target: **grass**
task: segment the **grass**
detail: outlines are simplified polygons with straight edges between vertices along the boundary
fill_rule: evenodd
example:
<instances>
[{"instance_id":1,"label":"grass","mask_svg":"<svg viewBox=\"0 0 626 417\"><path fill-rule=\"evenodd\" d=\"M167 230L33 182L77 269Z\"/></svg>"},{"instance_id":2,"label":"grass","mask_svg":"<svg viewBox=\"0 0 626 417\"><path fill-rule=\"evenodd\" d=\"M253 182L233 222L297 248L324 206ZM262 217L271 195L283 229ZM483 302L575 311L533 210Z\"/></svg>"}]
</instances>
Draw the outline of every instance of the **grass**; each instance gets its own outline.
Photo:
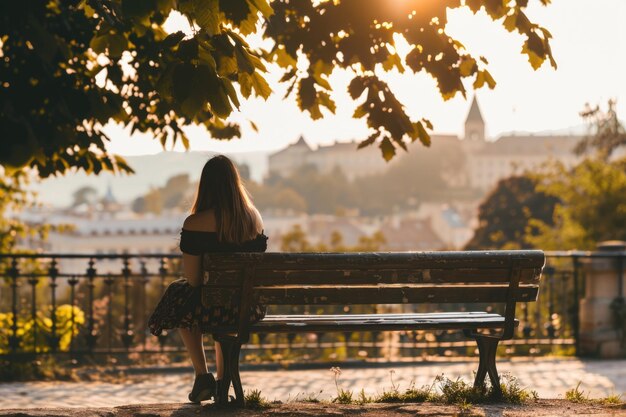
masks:
<instances>
[{"instance_id":1,"label":"grass","mask_svg":"<svg viewBox=\"0 0 626 417\"><path fill-rule=\"evenodd\" d=\"M589 403L590 401L588 394L581 390L580 387L582 381L579 381L575 388L566 391L565 395L565 399L571 402L578 403Z\"/></svg>"},{"instance_id":2,"label":"grass","mask_svg":"<svg viewBox=\"0 0 626 417\"><path fill-rule=\"evenodd\" d=\"M332 368L337 394L329 402L339 404L352 404L361 405L371 403L418 403L427 402L458 405L460 415L470 415L473 405L498 402L520 405L539 400L537 392L522 387L517 379L509 374L505 374L500 377L502 397L497 398L492 387L488 385L484 387L477 388L459 378L453 380L441 375L437 376L431 385L418 388L412 382L407 389L402 391L393 379L394 371L390 372L392 388L374 396L369 396L363 388L355 395L352 390L343 389L339 383L339 376L341 372L339 368ZM590 399L588 394L580 389L581 381L576 386L565 393L565 399L572 402L594 404L609 406L624 404L621 395L613 394L600 399ZM262 397L260 390L253 390L246 394L245 398L247 408L266 408L271 404ZM305 402L320 403L321 391L299 400ZM298 400L298 394L294 400Z\"/></svg>"},{"instance_id":3,"label":"grass","mask_svg":"<svg viewBox=\"0 0 626 417\"><path fill-rule=\"evenodd\" d=\"M622 405L626 404L622 399L622 396L617 394L611 394L605 397L597 399L591 399L588 393L586 393L582 390L580 388L582 381L579 381L575 388L566 391L565 395L565 399L573 403L594 404L611 406L612 405Z\"/></svg>"},{"instance_id":4,"label":"grass","mask_svg":"<svg viewBox=\"0 0 626 417\"><path fill-rule=\"evenodd\" d=\"M441 375L436 378L432 385L416 388L412 382L406 390L401 391L394 380L394 371L390 371L391 389L374 396L367 396L363 388L356 397L352 391L341 388L338 379L341 372L339 368L331 368L334 376L337 394L331 401L334 403L345 404L386 403L410 403L433 402L458 405L463 409L469 405L496 402L503 402L511 404L523 404L538 399L538 394L521 386L517 379L508 374L504 374L501 378L501 387L502 397L497 398L492 387L488 386L477 388L459 378L453 380ZM438 386L440 394L436 392L435 386Z\"/></svg>"},{"instance_id":5,"label":"grass","mask_svg":"<svg viewBox=\"0 0 626 417\"><path fill-rule=\"evenodd\" d=\"M522 387L517 379L508 374L504 374L501 378L501 387L502 397L497 398L492 387L488 386L477 388L461 379L452 380L441 375L436 378L432 385L416 388L412 382L406 390L401 391L394 379L395 371L390 371L391 389L374 396L368 396L363 388L356 396L352 391L342 388L339 383L339 376L342 371L338 368L331 368L337 392L336 396L332 398L331 402L341 404L391 403L412 403L433 402L447 404L455 404L459 406L462 412L466 412L472 404L503 402L511 404L523 404L538 399L537 393ZM438 394L435 389L436 385L440 389Z\"/></svg>"},{"instance_id":6,"label":"grass","mask_svg":"<svg viewBox=\"0 0 626 417\"><path fill-rule=\"evenodd\" d=\"M269 407L270 403L263 397L260 390L255 389L248 392L244 395L245 403L246 408L255 409L263 409Z\"/></svg>"},{"instance_id":7,"label":"grass","mask_svg":"<svg viewBox=\"0 0 626 417\"><path fill-rule=\"evenodd\" d=\"M504 402L508 403L521 405L531 400L536 401L539 399L537 391L525 389L521 386L516 378L509 374L504 374L500 379L505 381L501 384L502 398Z\"/></svg>"},{"instance_id":8,"label":"grass","mask_svg":"<svg viewBox=\"0 0 626 417\"><path fill-rule=\"evenodd\" d=\"M611 394L599 400L600 401L602 405L620 405L624 404L624 401L622 401L622 396L617 394Z\"/></svg>"},{"instance_id":9,"label":"grass","mask_svg":"<svg viewBox=\"0 0 626 417\"><path fill-rule=\"evenodd\" d=\"M353 398L353 394L351 390L346 390L339 388L337 394L337 396L332 399L333 404L334 403L345 404L353 404L354 402Z\"/></svg>"}]
</instances>

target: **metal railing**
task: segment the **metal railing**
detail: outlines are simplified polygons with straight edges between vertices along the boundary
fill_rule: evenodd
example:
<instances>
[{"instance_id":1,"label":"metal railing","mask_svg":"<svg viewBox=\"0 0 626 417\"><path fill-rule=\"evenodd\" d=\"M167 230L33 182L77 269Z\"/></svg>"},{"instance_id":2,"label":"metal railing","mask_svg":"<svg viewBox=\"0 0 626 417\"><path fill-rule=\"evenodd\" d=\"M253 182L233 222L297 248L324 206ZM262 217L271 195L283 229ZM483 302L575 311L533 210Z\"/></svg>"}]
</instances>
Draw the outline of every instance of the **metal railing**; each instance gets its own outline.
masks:
<instances>
[{"instance_id":1,"label":"metal railing","mask_svg":"<svg viewBox=\"0 0 626 417\"><path fill-rule=\"evenodd\" d=\"M68 355L74 357L107 355L130 356L184 352L184 347L175 332L165 333L156 338L147 331L148 317L167 285L180 276L180 255L173 254L0 254L0 357L27 358L44 354ZM626 252L548 252L538 302L519 305L517 315L520 322L517 335L513 340L504 342L504 351L509 354L533 355L556 351L567 354L577 354L579 335L579 302L584 294L583 264L585 259L597 257L616 258L623 266ZM400 333L378 332L362 332L335 334L254 335L244 352L251 360L265 361L292 359L298 361L333 359L385 359L422 356L431 354L448 355L474 353L475 342L466 340L457 332L416 332ZM381 312L387 306L344 306L339 309L345 312ZM398 306L394 308L416 311L432 311L432 306ZM297 312L312 312L310 308L304 307ZM489 310L498 306L484 306Z\"/></svg>"}]
</instances>

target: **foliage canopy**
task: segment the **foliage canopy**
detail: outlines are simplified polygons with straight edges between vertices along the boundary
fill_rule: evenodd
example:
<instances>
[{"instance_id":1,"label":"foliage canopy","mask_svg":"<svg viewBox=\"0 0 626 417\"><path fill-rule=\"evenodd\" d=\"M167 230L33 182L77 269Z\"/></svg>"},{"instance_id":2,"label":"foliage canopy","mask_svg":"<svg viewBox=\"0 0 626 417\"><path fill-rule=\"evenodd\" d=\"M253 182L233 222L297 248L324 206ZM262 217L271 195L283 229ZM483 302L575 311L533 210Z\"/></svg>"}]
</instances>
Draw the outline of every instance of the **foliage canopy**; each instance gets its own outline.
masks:
<instances>
[{"instance_id":1,"label":"foliage canopy","mask_svg":"<svg viewBox=\"0 0 626 417\"><path fill-rule=\"evenodd\" d=\"M191 124L204 125L213 137L226 139L239 136L241 127L227 120L241 100L254 95L267 98L272 92L263 75L269 64L283 72L281 82L289 84L288 94L296 94L299 107L314 119L323 117L322 108L334 113L336 107L328 77L335 68L347 69L353 76L348 92L357 103L354 118L365 118L371 134L360 146L378 144L386 160L392 158L398 147L406 149L408 143L417 140L428 146L430 121L411 118L380 75L390 71L426 72L433 77L444 100L466 92L463 80L473 81L473 88L496 86L485 58L470 55L459 41L446 34L447 10L467 6L475 13L482 9L509 31L519 32L525 39L522 50L536 70L546 59L556 68L550 47L548 30L530 21L525 13L529 0L474 0L408 1L344 0L322 1L298 0L84 0L29 0L0 3L0 143L0 164L8 170L34 167L42 178L76 168L95 173L102 171L132 171L122 158L107 152L104 125L112 120L135 131L149 133L165 144L168 138L189 145L182 127ZM172 11L178 11L190 21L194 33L166 33L163 25ZM265 50L249 44L245 36L256 33L273 45ZM409 52L402 57L396 48L400 36L409 44ZM551 0L538 0L546 6Z\"/></svg>"},{"instance_id":2,"label":"foliage canopy","mask_svg":"<svg viewBox=\"0 0 626 417\"><path fill-rule=\"evenodd\" d=\"M496 187L485 199L480 205L478 216L479 224L472 238L465 246L465 250L488 249L518 249L534 247L528 238L539 233L535 222L541 222L542 230L553 225L553 219L555 207L559 200L556 196L537 190L538 179L527 176L518 176L504 179L499 182Z\"/></svg>"}]
</instances>

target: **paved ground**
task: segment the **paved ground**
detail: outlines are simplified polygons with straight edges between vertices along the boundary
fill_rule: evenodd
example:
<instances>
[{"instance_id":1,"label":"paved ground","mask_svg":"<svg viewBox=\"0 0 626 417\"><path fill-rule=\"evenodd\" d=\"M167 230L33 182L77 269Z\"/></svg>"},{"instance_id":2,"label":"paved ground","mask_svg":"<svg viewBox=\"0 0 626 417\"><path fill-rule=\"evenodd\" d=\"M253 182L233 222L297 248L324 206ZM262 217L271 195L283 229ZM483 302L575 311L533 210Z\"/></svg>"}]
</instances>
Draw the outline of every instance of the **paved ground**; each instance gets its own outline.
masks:
<instances>
[{"instance_id":1,"label":"paved ground","mask_svg":"<svg viewBox=\"0 0 626 417\"><path fill-rule=\"evenodd\" d=\"M385 403L358 405L347 405L323 403L292 402L272 405L268 408L256 409L249 408L237 409L220 409L209 403L198 405L187 403L177 403L139 404L116 407L85 408L27 409L0 409L0 417L196 417L200 416L215 417L339 417L343 416L356 417L502 417L626 417L626 406L616 405L610 406L585 403L573 403L566 400L540 400L530 402L519 406L507 404L486 404L467 407L430 403Z\"/></svg>"},{"instance_id":2,"label":"paved ground","mask_svg":"<svg viewBox=\"0 0 626 417\"><path fill-rule=\"evenodd\" d=\"M0 384L0 408L73 407L110 407L128 404L167 403L184 402L193 381L193 374L154 374L134 376L122 383L84 382L37 382ZM611 394L618 394L626 398L626 360L612 360L596 361L572 359L521 359L500 360L498 364L500 373L509 373L517 377L521 385L537 391L541 398L563 398L566 390L574 388L581 381L580 387L594 399ZM442 374L451 379L461 378L471 382L476 361L453 363L426 363L408 366L398 366L382 368L343 369L337 380L341 388L359 391L363 388L367 393L375 394L391 387L390 375L402 391L413 381L417 387L431 384L436 376ZM241 373L245 389L259 389L267 399L287 401L312 397L327 399L336 394L334 375L329 369L315 370L246 371Z\"/></svg>"}]
</instances>

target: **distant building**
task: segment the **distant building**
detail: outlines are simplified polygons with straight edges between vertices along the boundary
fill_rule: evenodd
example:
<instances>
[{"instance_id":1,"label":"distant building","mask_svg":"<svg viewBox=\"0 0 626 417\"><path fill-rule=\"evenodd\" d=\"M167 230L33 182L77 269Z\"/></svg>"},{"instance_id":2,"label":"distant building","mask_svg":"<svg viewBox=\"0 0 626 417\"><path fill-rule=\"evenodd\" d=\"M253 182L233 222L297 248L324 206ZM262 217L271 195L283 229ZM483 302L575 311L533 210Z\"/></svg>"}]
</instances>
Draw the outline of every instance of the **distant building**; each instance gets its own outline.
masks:
<instances>
[{"instance_id":1,"label":"distant building","mask_svg":"<svg viewBox=\"0 0 626 417\"><path fill-rule=\"evenodd\" d=\"M573 151L576 144L583 137L575 135L568 136L536 135L529 134L519 135L505 135L493 141L488 141L486 135L486 124L476 97L474 97L465 121L463 139L453 135L432 134L433 144L458 140L466 160L463 171L444 174L444 178L452 187L465 187L488 191L501 179L539 169L541 165L551 160L557 160L569 167L580 161ZM302 135L295 144L269 156L269 170L287 176L304 165L309 164L315 165L320 172L328 173L339 166L350 180L365 175L382 172L395 162L396 158L389 164L385 162L377 146L369 146L357 151L357 142L352 142L321 146L315 149L308 145Z\"/></svg>"},{"instance_id":2,"label":"distant building","mask_svg":"<svg viewBox=\"0 0 626 417\"><path fill-rule=\"evenodd\" d=\"M467 151L468 185L474 188L489 190L500 180L515 175L519 175L529 171L535 171L548 161L558 161L569 167L576 165L581 159L574 152L574 147L581 138L577 136L559 136L509 135L500 137L496 142L482 142L481 146L473 148L469 153Z\"/></svg>"},{"instance_id":3,"label":"distant building","mask_svg":"<svg viewBox=\"0 0 626 417\"><path fill-rule=\"evenodd\" d=\"M485 123L480 110L476 97L474 97L467 116L465 123L465 132L464 139L467 141L481 142L485 141Z\"/></svg>"},{"instance_id":4,"label":"distant building","mask_svg":"<svg viewBox=\"0 0 626 417\"><path fill-rule=\"evenodd\" d=\"M383 172L389 164L381 157L380 149L375 146L370 146L357 150L358 142L354 141L341 143L337 142L332 145L319 146L316 150L310 147L302 135L297 142L269 156L269 172L277 173L284 177L288 176L305 165L314 165L322 173L329 173L339 167L350 181L362 176Z\"/></svg>"},{"instance_id":5,"label":"distant building","mask_svg":"<svg viewBox=\"0 0 626 417\"><path fill-rule=\"evenodd\" d=\"M575 145L583 138L580 136L516 134L502 136L494 141L487 141L485 135L485 122L482 116L476 97L474 97L466 119L464 138L461 143L466 154L466 185L470 187L488 191L500 180L515 175L519 175L525 172L540 169L542 165L551 160L557 160L569 167L575 165L580 159L574 152Z\"/></svg>"}]
</instances>

